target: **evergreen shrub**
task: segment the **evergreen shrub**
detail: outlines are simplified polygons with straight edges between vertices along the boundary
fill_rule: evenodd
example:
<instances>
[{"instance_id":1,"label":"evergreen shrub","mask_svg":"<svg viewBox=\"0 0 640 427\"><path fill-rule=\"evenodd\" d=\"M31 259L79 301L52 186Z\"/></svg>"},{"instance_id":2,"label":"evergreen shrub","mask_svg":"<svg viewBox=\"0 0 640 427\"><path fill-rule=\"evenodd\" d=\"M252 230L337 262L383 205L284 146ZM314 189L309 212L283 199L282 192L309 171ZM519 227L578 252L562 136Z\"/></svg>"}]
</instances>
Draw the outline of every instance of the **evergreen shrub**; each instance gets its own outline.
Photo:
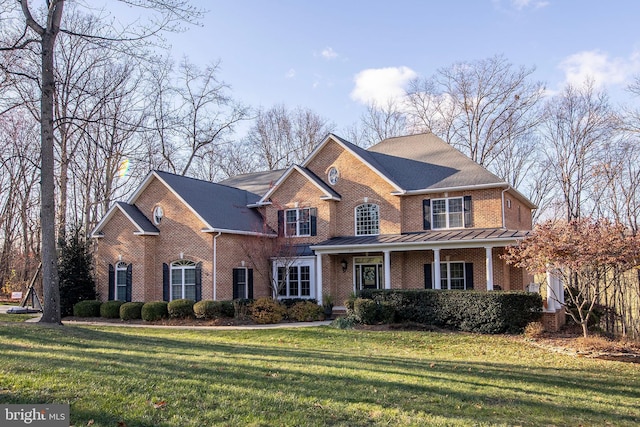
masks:
<instances>
[{"instance_id":1,"label":"evergreen shrub","mask_svg":"<svg viewBox=\"0 0 640 427\"><path fill-rule=\"evenodd\" d=\"M215 319L223 317L223 301L206 300L202 300L193 304L193 310L196 318L201 319Z\"/></svg>"},{"instance_id":2,"label":"evergreen shrub","mask_svg":"<svg viewBox=\"0 0 640 427\"><path fill-rule=\"evenodd\" d=\"M477 291L419 290L374 290L359 293L361 298L370 299L379 303L387 303L395 309L397 322L412 322L432 325L449 329L492 334L503 333L521 333L529 323L540 319L542 312L542 300L540 294L527 292Z\"/></svg>"},{"instance_id":3,"label":"evergreen shrub","mask_svg":"<svg viewBox=\"0 0 640 427\"><path fill-rule=\"evenodd\" d=\"M111 319L120 317L120 308L125 302L117 300L113 300L111 301L107 301L103 303L100 307L100 316L104 318L111 318Z\"/></svg>"},{"instance_id":4,"label":"evergreen shrub","mask_svg":"<svg viewBox=\"0 0 640 427\"><path fill-rule=\"evenodd\" d=\"M157 301L155 302L148 302L143 305L141 312L142 319L146 321L154 321L169 317L168 316L168 311L167 307L168 303L164 301Z\"/></svg>"},{"instance_id":5,"label":"evergreen shrub","mask_svg":"<svg viewBox=\"0 0 640 427\"><path fill-rule=\"evenodd\" d=\"M122 320L135 320L142 319L142 308L145 304L142 302L126 302L120 306L119 315Z\"/></svg>"},{"instance_id":6,"label":"evergreen shrub","mask_svg":"<svg viewBox=\"0 0 640 427\"><path fill-rule=\"evenodd\" d=\"M84 300L74 304L72 312L73 316L80 317L100 317L100 308L103 302L95 300Z\"/></svg>"},{"instance_id":7,"label":"evergreen shrub","mask_svg":"<svg viewBox=\"0 0 640 427\"><path fill-rule=\"evenodd\" d=\"M289 318L294 321L307 322L323 320L324 318L324 308L316 303L309 301L298 301L287 310L287 314Z\"/></svg>"},{"instance_id":8,"label":"evergreen shrub","mask_svg":"<svg viewBox=\"0 0 640 427\"><path fill-rule=\"evenodd\" d=\"M286 307L277 301L267 297L256 299L249 307L252 319L259 324L269 324L281 322L284 318L287 312Z\"/></svg>"},{"instance_id":9,"label":"evergreen shrub","mask_svg":"<svg viewBox=\"0 0 640 427\"><path fill-rule=\"evenodd\" d=\"M195 301L188 299L177 299L169 302L167 307L168 311L169 317L174 318L193 318L195 315L194 311L194 307Z\"/></svg>"}]
</instances>

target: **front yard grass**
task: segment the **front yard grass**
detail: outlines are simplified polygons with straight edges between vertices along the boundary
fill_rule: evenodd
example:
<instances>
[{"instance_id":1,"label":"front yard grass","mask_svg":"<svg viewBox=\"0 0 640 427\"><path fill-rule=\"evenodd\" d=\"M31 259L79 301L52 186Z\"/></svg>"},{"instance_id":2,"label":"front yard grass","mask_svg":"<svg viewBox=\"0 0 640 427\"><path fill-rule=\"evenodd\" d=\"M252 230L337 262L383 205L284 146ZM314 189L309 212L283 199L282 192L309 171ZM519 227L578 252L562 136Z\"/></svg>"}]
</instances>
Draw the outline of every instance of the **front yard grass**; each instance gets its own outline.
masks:
<instances>
[{"instance_id":1,"label":"front yard grass","mask_svg":"<svg viewBox=\"0 0 640 427\"><path fill-rule=\"evenodd\" d=\"M339 330L327 327L311 328L216 331L75 326L53 327L15 323L0 325L0 403L70 403L72 423L76 426L176 426L461 426L473 425L572 426L631 426L640 424L640 365L583 358L551 353L513 337L407 331L383 331Z\"/></svg>"}]
</instances>

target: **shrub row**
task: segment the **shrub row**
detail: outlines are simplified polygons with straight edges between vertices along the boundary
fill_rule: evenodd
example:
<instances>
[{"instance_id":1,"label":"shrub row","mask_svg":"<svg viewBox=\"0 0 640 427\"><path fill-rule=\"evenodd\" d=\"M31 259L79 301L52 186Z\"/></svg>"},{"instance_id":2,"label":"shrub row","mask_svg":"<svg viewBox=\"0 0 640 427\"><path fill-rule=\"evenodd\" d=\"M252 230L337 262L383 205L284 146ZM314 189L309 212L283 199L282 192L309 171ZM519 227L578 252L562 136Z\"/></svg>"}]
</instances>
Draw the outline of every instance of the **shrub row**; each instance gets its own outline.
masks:
<instances>
[{"instance_id":1,"label":"shrub row","mask_svg":"<svg viewBox=\"0 0 640 427\"><path fill-rule=\"evenodd\" d=\"M353 303L353 314L358 321L365 324L399 322L415 322L450 329L491 334L502 333L521 333L529 323L540 319L542 311L542 300L540 294L524 292L501 292L422 290L368 290L360 293L360 298Z\"/></svg>"},{"instance_id":2,"label":"shrub row","mask_svg":"<svg viewBox=\"0 0 640 427\"><path fill-rule=\"evenodd\" d=\"M162 301L144 303L140 302L134 302L110 301L104 302L92 300L82 301L73 306L73 315L79 317L92 317L119 318L123 320L132 320L141 319L147 321L154 321L166 318L186 318L213 319L227 317L249 317L257 323L263 324L270 323L277 323L285 319L296 321L315 321L324 319L323 307L318 305L315 300L292 299L284 301L276 301L269 298L262 298L255 300L220 301L204 300L196 303L192 300L184 299L173 300L169 303Z\"/></svg>"}]
</instances>

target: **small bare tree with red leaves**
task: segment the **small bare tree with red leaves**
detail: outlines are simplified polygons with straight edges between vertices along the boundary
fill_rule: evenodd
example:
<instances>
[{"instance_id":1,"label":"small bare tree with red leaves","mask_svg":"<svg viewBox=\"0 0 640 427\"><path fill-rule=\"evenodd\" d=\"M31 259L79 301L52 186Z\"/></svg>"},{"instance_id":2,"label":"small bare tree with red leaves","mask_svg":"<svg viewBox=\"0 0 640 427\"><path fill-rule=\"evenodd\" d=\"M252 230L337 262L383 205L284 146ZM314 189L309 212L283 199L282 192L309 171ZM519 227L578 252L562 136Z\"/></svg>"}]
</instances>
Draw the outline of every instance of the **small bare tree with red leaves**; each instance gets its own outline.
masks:
<instances>
[{"instance_id":1,"label":"small bare tree with red leaves","mask_svg":"<svg viewBox=\"0 0 640 427\"><path fill-rule=\"evenodd\" d=\"M564 305L565 311L577 324L581 325L584 337L588 337L588 324L597 302L618 281L610 279L640 265L640 238L629 233L623 225L606 220L594 220L587 217L568 222L564 221L548 221L536 227L532 235L526 238L517 246L508 248L504 257L508 263L527 269L530 273L543 273L549 271L555 271L561 275L567 301ZM570 311L570 305L577 308Z\"/></svg>"}]
</instances>

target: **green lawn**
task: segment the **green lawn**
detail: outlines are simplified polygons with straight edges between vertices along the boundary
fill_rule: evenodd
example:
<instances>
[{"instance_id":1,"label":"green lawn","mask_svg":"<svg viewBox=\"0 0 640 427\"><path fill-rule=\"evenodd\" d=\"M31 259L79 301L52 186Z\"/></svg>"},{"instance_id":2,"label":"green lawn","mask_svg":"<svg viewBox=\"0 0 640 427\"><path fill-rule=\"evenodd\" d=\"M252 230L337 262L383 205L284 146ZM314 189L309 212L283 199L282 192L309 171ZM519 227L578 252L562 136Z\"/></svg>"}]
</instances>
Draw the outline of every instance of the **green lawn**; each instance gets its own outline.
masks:
<instances>
[{"instance_id":1,"label":"green lawn","mask_svg":"<svg viewBox=\"0 0 640 427\"><path fill-rule=\"evenodd\" d=\"M18 314L0 313L0 322L23 322L27 320L33 318L38 316L35 314Z\"/></svg>"},{"instance_id":2,"label":"green lawn","mask_svg":"<svg viewBox=\"0 0 640 427\"><path fill-rule=\"evenodd\" d=\"M205 331L104 327L51 327L18 323L0 325L0 403L71 403L71 421L77 426L85 426L94 419L94 426L117 426L120 421L129 426L423 426L492 425L575 426L638 425L640 421L640 365L551 354L512 337L420 332L371 332L328 328L274 329L244 331Z\"/></svg>"}]
</instances>

